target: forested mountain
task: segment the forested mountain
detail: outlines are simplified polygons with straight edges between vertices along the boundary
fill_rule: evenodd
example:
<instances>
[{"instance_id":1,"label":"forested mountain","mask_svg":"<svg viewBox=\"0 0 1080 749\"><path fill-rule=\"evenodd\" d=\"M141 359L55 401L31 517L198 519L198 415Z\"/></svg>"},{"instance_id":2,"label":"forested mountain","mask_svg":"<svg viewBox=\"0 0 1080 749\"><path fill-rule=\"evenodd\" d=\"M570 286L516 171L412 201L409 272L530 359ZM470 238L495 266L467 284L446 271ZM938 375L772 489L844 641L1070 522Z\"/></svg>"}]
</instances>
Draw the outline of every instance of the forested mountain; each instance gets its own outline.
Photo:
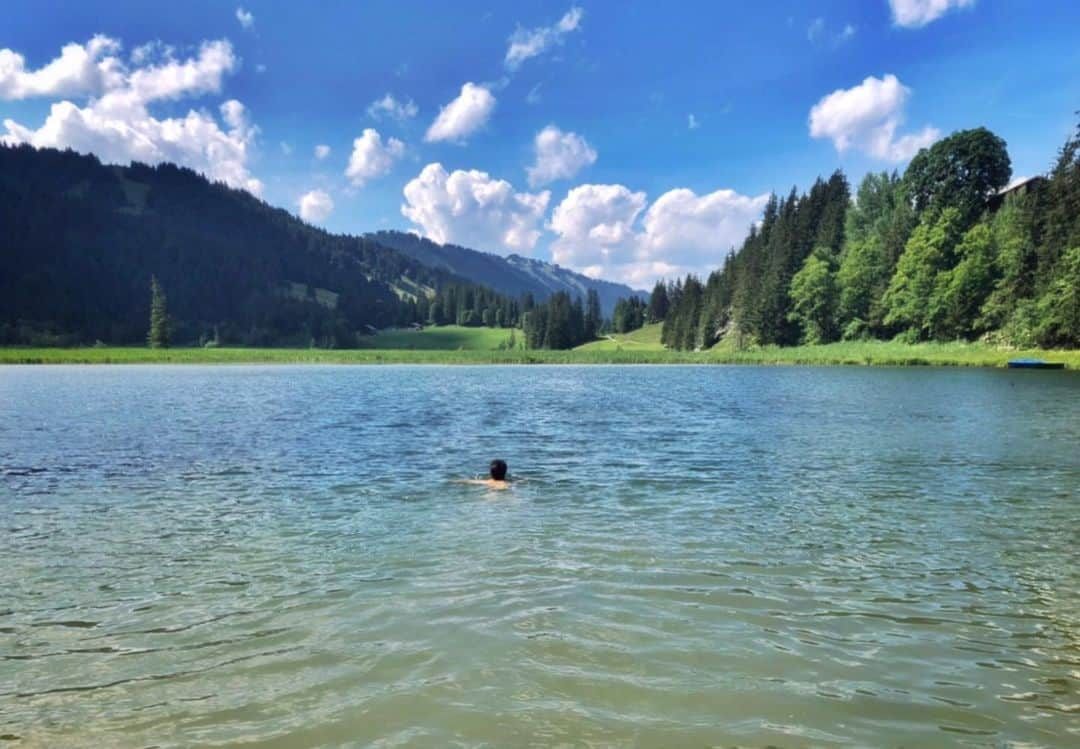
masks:
<instances>
[{"instance_id":1,"label":"forested mountain","mask_svg":"<svg viewBox=\"0 0 1080 749\"><path fill-rule=\"evenodd\" d=\"M516 323L516 302L479 288L441 269L434 269L365 237L330 235L241 191L211 183L191 170L169 165L106 166L92 156L23 146L0 149L0 343L138 342L146 340L152 275L166 294L174 342L205 340L251 344L352 345L356 331L426 319L433 307L453 318L480 324L485 312ZM452 298L430 298L435 290L445 288Z\"/></svg>"},{"instance_id":2,"label":"forested mountain","mask_svg":"<svg viewBox=\"0 0 1080 749\"><path fill-rule=\"evenodd\" d=\"M410 233L395 231L381 231L367 235L380 244L402 252L430 267L442 269L512 297L519 297L524 294L532 294L536 301L543 301L560 292L565 292L572 298L586 299L590 290L597 292L603 314L610 317L618 300L636 295L647 297L646 293L634 290L624 285L591 278L550 263L517 255L504 257L450 244L442 245Z\"/></svg>"},{"instance_id":3,"label":"forested mountain","mask_svg":"<svg viewBox=\"0 0 1080 749\"><path fill-rule=\"evenodd\" d=\"M1080 347L1080 127L1062 148L1048 177L1029 180L1015 189L1004 189L1012 174L1005 142L984 128L956 132L915 156L903 174L867 174L852 200L845 176L839 172L814 184L807 194L770 198L760 225L752 227L742 247L703 283L693 276L654 289L653 302L663 301L663 343L677 349L709 348L722 340L726 345L819 343L845 339L897 337L906 341L980 339L1015 345Z\"/></svg>"}]
</instances>

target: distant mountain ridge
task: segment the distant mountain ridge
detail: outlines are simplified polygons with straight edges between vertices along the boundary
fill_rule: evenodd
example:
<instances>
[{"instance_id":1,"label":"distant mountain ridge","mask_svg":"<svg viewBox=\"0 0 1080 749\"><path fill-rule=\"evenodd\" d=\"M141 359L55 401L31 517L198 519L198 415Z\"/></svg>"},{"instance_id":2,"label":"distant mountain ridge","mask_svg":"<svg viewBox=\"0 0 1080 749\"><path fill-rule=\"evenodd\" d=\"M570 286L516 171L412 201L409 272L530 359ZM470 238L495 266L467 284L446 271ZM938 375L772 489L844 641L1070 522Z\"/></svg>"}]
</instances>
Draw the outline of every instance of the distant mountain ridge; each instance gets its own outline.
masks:
<instances>
[{"instance_id":1,"label":"distant mountain ridge","mask_svg":"<svg viewBox=\"0 0 1080 749\"><path fill-rule=\"evenodd\" d=\"M596 290L605 316L611 314L618 299L636 295L648 299L648 292L636 290L626 285L588 277L551 263L514 254L506 257L451 244L443 244L406 232L385 230L365 235L378 244L396 250L429 267L447 272L513 297L530 292L538 302L558 292L567 292L573 297L585 297L589 290Z\"/></svg>"}]
</instances>

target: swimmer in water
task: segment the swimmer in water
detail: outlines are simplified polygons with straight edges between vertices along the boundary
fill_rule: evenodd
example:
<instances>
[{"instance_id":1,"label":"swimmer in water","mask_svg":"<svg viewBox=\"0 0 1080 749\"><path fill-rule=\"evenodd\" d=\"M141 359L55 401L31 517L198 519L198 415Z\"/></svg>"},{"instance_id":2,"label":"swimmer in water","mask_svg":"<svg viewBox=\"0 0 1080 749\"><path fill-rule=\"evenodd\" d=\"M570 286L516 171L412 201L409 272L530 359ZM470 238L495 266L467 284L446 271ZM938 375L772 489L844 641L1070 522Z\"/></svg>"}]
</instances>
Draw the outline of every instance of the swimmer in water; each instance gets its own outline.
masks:
<instances>
[{"instance_id":1,"label":"swimmer in water","mask_svg":"<svg viewBox=\"0 0 1080 749\"><path fill-rule=\"evenodd\" d=\"M510 488L510 482L506 479L508 467L506 462L500 459L496 459L491 462L489 470L489 478L483 479L469 479L457 480L460 483L485 486L492 489L503 490Z\"/></svg>"}]
</instances>

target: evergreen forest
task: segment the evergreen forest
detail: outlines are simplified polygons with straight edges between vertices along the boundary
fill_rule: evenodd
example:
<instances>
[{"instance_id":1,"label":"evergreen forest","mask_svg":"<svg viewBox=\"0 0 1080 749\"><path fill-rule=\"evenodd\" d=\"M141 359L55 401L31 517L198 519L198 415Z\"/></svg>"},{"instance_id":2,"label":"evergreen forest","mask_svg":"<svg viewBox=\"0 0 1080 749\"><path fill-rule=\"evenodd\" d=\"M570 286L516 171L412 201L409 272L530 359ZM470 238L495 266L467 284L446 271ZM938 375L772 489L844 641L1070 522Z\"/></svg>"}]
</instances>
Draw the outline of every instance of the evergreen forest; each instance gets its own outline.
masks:
<instances>
[{"instance_id":1,"label":"evergreen forest","mask_svg":"<svg viewBox=\"0 0 1080 749\"><path fill-rule=\"evenodd\" d=\"M346 348L357 345L357 336L379 328L429 322L508 327L520 325L517 301L441 269L432 268L366 237L335 235L309 225L243 191L210 182L190 169L169 165L104 166L96 157L68 151L0 146L0 344L59 345L107 344L306 346ZM161 306L167 297L167 320Z\"/></svg>"},{"instance_id":2,"label":"evergreen forest","mask_svg":"<svg viewBox=\"0 0 1080 749\"><path fill-rule=\"evenodd\" d=\"M760 224L753 226L741 247L730 253L723 266L703 281L694 276L656 285L650 301L649 318L663 321L662 342L671 349L700 350L720 344L730 346L815 344L857 339L896 339L904 342L974 340L1013 346L1080 347L1080 126L1061 148L1048 175L1027 180L1006 190L1013 173L1004 140L984 128L960 131L917 153L903 173L870 173L852 193L847 177L839 171L815 183L806 193L770 197Z\"/></svg>"}]
</instances>

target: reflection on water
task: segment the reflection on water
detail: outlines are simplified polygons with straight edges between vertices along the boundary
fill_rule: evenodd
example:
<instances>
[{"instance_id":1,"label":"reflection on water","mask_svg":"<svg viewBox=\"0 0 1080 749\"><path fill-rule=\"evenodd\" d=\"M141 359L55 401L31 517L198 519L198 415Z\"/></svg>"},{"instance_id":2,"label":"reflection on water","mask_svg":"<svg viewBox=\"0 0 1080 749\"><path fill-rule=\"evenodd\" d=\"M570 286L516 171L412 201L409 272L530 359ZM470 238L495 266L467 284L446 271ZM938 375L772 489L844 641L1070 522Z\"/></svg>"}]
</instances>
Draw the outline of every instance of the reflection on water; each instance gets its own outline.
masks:
<instances>
[{"instance_id":1,"label":"reflection on water","mask_svg":"<svg viewBox=\"0 0 1080 749\"><path fill-rule=\"evenodd\" d=\"M1077 746L1080 733L1080 379L1073 373L724 367L383 367L56 367L0 371L0 746L537 746L563 745L711 746ZM493 456L530 481L501 494L448 482L483 470Z\"/></svg>"}]
</instances>

